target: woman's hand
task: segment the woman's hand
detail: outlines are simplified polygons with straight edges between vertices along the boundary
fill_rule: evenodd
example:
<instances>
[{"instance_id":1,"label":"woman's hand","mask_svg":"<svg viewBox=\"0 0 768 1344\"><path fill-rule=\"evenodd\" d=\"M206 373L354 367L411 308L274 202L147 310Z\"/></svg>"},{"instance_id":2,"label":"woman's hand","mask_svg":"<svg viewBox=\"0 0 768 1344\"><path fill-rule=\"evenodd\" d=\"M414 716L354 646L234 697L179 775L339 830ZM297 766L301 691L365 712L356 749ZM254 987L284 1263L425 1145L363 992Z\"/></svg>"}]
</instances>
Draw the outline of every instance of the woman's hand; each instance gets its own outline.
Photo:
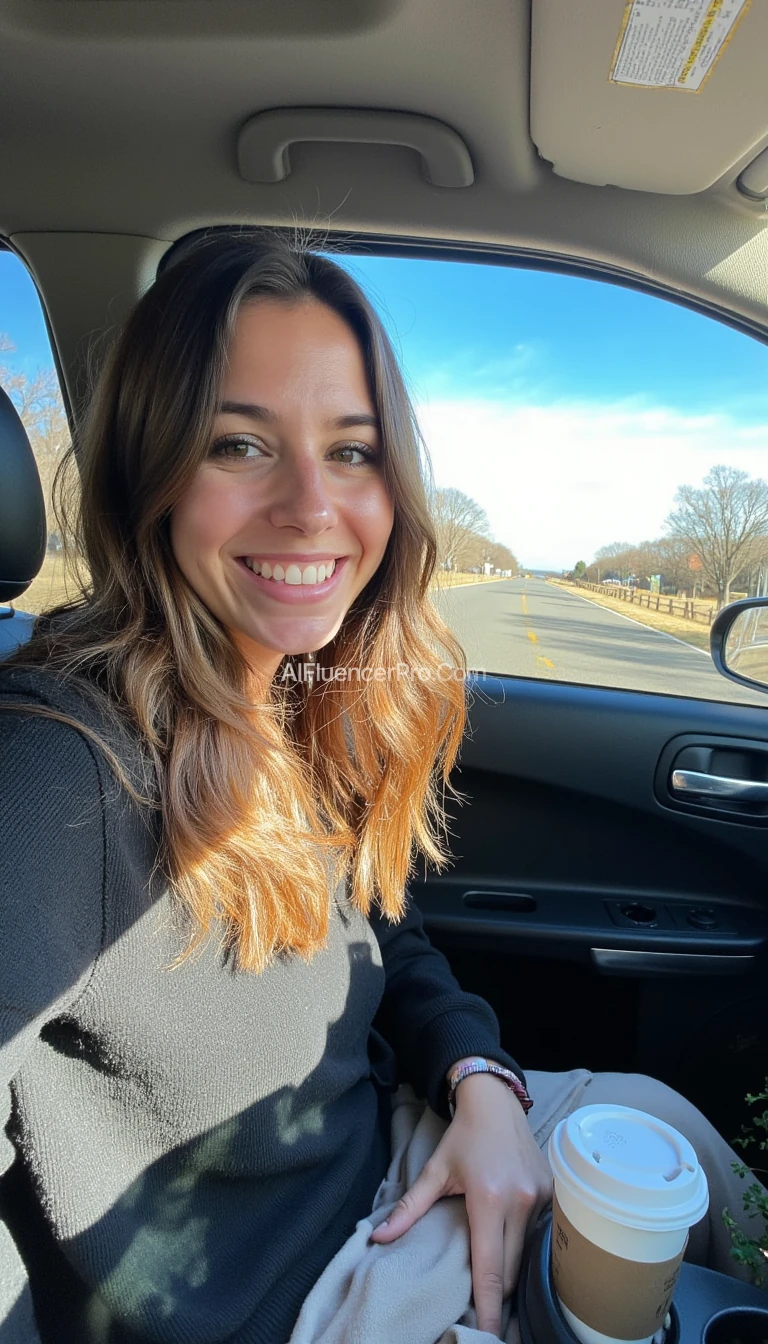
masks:
<instances>
[{"instance_id":1,"label":"woman's hand","mask_svg":"<svg viewBox=\"0 0 768 1344\"><path fill-rule=\"evenodd\" d=\"M416 1181L394 1208L388 1219L374 1230L369 1240L387 1245L407 1231L440 1197L464 1194L469 1224L473 1296L479 1329L500 1336L502 1299L512 1294L517 1282L526 1229L551 1200L552 1182L550 1167L535 1142L520 1102L499 1078L486 1074L475 1074L465 1078L456 1090L456 1115Z\"/></svg>"}]
</instances>

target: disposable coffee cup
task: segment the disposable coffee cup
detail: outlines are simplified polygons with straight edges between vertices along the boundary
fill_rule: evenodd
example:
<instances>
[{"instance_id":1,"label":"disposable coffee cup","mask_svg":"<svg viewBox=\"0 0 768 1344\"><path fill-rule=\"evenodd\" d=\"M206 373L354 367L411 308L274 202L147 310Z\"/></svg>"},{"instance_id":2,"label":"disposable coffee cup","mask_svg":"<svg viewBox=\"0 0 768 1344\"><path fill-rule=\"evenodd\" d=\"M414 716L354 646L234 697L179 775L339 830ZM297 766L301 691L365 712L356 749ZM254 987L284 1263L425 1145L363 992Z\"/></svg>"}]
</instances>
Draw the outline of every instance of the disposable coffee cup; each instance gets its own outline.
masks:
<instances>
[{"instance_id":1,"label":"disposable coffee cup","mask_svg":"<svg viewBox=\"0 0 768 1344\"><path fill-rule=\"evenodd\" d=\"M664 1323L675 1288L690 1228L704 1216L709 1203L706 1178L691 1144L673 1127L639 1110L620 1106L593 1105L580 1108L558 1124L550 1139L548 1154L554 1178L551 1270L554 1288L566 1319L581 1344L648 1344Z\"/></svg>"}]
</instances>

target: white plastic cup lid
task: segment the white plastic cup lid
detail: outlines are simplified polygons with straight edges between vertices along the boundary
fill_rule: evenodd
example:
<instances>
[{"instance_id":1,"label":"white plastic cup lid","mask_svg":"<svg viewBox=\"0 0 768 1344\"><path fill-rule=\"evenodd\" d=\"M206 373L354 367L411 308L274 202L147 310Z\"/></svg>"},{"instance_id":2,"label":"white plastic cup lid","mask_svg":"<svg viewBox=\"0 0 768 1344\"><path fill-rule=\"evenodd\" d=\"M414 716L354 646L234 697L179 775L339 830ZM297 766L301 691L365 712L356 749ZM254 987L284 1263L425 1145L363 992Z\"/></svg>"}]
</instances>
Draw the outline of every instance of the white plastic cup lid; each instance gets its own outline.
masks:
<instances>
[{"instance_id":1,"label":"white plastic cup lid","mask_svg":"<svg viewBox=\"0 0 768 1344\"><path fill-rule=\"evenodd\" d=\"M548 1156L555 1180L588 1209L612 1221L638 1230L673 1231L693 1226L705 1214L709 1201L707 1181L692 1145L671 1126L642 1111L626 1107L601 1104L582 1107L558 1124L549 1141Z\"/></svg>"}]
</instances>

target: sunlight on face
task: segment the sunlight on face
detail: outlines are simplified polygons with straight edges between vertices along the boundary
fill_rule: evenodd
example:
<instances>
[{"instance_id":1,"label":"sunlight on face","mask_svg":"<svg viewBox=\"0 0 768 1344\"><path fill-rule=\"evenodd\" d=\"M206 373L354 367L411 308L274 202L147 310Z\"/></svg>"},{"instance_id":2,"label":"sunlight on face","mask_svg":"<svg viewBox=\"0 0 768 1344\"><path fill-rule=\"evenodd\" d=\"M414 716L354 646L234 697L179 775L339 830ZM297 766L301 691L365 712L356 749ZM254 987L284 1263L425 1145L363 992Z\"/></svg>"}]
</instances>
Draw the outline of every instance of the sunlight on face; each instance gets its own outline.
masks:
<instances>
[{"instance_id":1,"label":"sunlight on face","mask_svg":"<svg viewBox=\"0 0 768 1344\"><path fill-rule=\"evenodd\" d=\"M205 605L229 629L255 672L271 679L284 655L319 650L335 636L352 604L381 564L393 525L394 509L384 483L381 434L360 348L353 332L333 310L310 298L290 305L278 300L260 299L245 304L238 315L208 457L171 514L171 543L178 566Z\"/></svg>"}]
</instances>

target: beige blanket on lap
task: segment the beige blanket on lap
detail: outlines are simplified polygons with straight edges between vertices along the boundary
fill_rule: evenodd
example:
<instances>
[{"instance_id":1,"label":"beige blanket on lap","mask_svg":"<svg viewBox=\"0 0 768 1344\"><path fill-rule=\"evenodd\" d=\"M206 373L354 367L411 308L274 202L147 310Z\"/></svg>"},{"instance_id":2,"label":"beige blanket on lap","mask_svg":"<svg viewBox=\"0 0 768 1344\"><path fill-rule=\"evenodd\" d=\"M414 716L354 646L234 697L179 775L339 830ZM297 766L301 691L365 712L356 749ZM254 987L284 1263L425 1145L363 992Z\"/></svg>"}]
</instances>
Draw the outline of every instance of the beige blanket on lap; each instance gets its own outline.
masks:
<instances>
[{"instance_id":1,"label":"beige blanket on lap","mask_svg":"<svg viewBox=\"0 0 768 1344\"><path fill-rule=\"evenodd\" d=\"M407 1233L389 1245L370 1244L368 1238L418 1176L445 1132L446 1124L406 1085L400 1087L392 1100L392 1158L388 1172L377 1193L371 1214L357 1224L356 1230L327 1267L306 1299L289 1344L434 1344L492 1344L496 1337L478 1328L471 1296L469 1233L464 1196L441 1198ZM526 1073L528 1086L535 1105L528 1116L539 1146L543 1148L558 1121L576 1108L591 1074L581 1069L563 1073ZM519 1336L509 1300L504 1305L502 1338L509 1344L517 1344Z\"/></svg>"}]
</instances>

